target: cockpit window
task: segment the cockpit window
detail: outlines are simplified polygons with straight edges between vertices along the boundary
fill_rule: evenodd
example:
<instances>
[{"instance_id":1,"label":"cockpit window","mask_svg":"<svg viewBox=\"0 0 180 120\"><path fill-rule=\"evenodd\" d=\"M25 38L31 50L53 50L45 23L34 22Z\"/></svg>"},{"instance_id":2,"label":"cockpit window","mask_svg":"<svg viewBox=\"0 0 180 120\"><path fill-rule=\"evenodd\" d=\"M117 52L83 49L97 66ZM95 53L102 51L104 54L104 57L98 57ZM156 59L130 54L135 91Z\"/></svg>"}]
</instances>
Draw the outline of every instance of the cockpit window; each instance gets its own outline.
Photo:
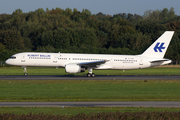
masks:
<instances>
[{"instance_id":1,"label":"cockpit window","mask_svg":"<svg viewBox=\"0 0 180 120\"><path fill-rule=\"evenodd\" d=\"M10 59L16 59L16 57L15 56L11 56Z\"/></svg>"}]
</instances>

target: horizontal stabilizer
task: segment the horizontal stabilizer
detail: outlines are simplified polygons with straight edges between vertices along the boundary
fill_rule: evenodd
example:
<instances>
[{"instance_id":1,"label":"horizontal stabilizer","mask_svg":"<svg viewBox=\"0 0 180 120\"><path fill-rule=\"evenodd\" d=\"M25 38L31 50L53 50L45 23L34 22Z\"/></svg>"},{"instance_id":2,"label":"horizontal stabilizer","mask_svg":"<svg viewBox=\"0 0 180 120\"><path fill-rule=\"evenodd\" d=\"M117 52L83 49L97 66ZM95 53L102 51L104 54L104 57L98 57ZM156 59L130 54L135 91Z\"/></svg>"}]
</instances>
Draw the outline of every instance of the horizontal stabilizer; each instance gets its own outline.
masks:
<instances>
[{"instance_id":1,"label":"horizontal stabilizer","mask_svg":"<svg viewBox=\"0 0 180 120\"><path fill-rule=\"evenodd\" d=\"M151 60L148 62L152 63L161 62L168 61L172 61L168 59L157 59L155 60Z\"/></svg>"}]
</instances>

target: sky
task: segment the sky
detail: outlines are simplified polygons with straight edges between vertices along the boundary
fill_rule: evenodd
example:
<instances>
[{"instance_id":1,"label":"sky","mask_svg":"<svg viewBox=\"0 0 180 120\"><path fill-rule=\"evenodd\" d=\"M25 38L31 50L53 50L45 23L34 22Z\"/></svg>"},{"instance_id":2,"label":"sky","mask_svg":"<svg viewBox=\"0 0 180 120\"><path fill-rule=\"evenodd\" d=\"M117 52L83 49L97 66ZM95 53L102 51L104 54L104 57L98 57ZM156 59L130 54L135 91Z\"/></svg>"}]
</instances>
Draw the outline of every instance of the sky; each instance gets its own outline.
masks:
<instances>
[{"instance_id":1,"label":"sky","mask_svg":"<svg viewBox=\"0 0 180 120\"><path fill-rule=\"evenodd\" d=\"M143 15L145 11L150 10L163 10L164 8L168 8L169 10L172 6L173 7L176 15L180 15L180 0L0 0L0 14L4 14L4 13L8 14L12 14L16 9L20 9L25 13L36 10L39 8L43 8L45 11L47 7L50 11L53 8L58 8L56 7L63 9L69 8L72 9L76 8L78 11L82 11L83 9L87 9L91 11L91 14L96 14L100 12L104 13L102 14L107 14L112 15L120 13L129 13L134 14Z\"/></svg>"}]
</instances>

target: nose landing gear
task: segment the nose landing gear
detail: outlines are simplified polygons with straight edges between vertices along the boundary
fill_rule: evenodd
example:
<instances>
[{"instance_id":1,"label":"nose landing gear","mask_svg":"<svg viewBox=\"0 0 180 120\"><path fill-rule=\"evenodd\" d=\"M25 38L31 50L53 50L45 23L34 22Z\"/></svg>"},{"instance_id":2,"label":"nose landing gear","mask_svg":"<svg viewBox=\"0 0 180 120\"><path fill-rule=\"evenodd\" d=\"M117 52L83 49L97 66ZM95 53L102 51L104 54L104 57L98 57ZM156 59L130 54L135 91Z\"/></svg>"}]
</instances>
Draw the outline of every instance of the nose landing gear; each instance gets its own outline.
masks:
<instances>
[{"instance_id":1,"label":"nose landing gear","mask_svg":"<svg viewBox=\"0 0 180 120\"><path fill-rule=\"evenodd\" d=\"M28 75L26 67L27 66L23 66L24 70L22 71L26 72L24 74L25 76Z\"/></svg>"}]
</instances>

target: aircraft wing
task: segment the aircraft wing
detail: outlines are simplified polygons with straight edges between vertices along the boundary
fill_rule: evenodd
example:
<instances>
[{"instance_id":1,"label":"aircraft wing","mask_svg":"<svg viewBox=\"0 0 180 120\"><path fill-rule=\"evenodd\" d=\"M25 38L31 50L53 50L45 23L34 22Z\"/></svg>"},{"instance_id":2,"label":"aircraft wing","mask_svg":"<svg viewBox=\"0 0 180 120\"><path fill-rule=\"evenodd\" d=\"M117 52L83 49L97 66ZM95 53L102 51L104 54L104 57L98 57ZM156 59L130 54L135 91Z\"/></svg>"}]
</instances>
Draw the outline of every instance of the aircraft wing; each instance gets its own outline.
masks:
<instances>
[{"instance_id":1,"label":"aircraft wing","mask_svg":"<svg viewBox=\"0 0 180 120\"><path fill-rule=\"evenodd\" d=\"M158 59L154 60L150 60L149 62L151 63L162 62L167 61L171 61L168 59Z\"/></svg>"},{"instance_id":2,"label":"aircraft wing","mask_svg":"<svg viewBox=\"0 0 180 120\"><path fill-rule=\"evenodd\" d=\"M88 68L89 67L97 67L97 65L100 65L105 63L109 61L107 60L104 60L100 61L86 62L78 63L77 65Z\"/></svg>"}]
</instances>

